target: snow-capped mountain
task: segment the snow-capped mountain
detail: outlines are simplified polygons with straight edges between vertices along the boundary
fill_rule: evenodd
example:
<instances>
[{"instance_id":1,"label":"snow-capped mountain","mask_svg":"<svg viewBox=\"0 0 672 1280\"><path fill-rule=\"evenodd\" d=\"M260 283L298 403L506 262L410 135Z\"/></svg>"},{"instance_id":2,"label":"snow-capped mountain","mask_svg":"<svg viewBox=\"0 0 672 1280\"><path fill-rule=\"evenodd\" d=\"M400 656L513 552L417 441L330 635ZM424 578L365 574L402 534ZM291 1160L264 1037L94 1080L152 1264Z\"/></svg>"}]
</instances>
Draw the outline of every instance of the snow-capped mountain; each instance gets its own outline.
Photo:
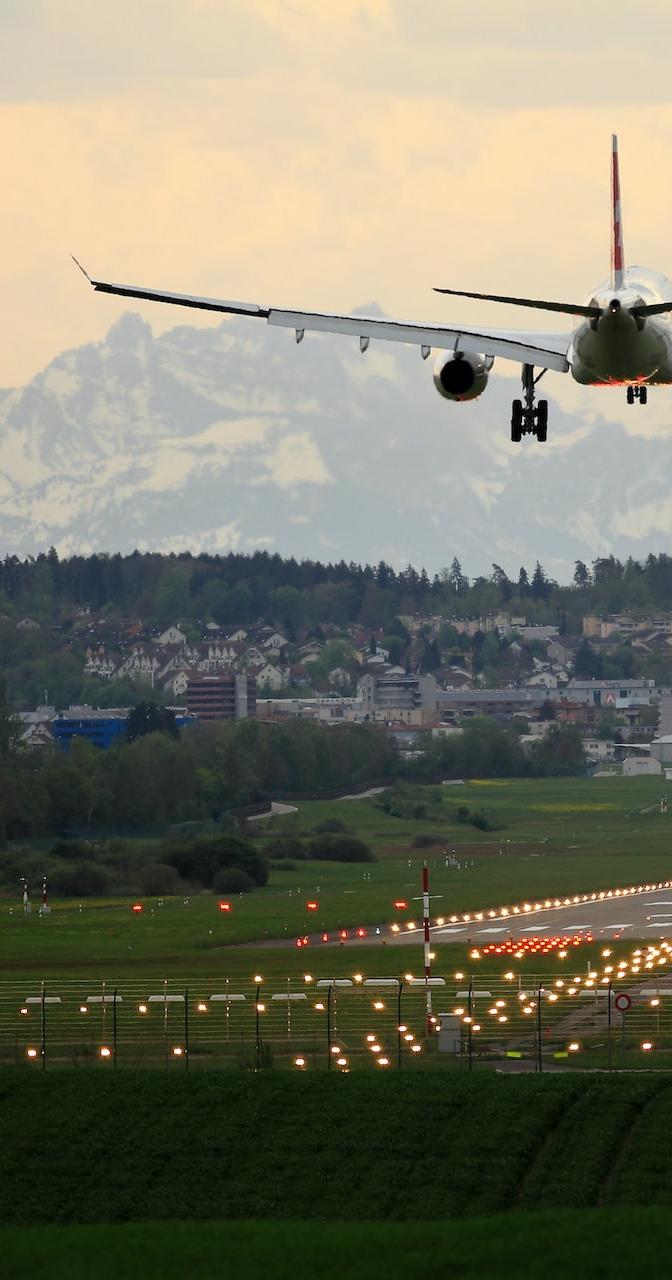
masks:
<instances>
[{"instance_id":1,"label":"snow-capped mountain","mask_svg":"<svg viewBox=\"0 0 672 1280\"><path fill-rule=\"evenodd\" d=\"M672 524L672 456L666 434L645 438L594 415L570 416L551 402L549 444L509 444L508 425L514 382L494 375L482 399L471 405L441 401L416 350L375 344L364 358L348 340L312 334L298 347L290 334L249 320L228 320L210 330L181 326L157 338L139 316L127 313L100 342L61 354L23 389L0 392L0 553L33 554L54 544L60 553L141 549L219 551L262 548L302 557L423 565L434 572L457 555L468 573L487 572L494 560L512 573L539 558L549 572L566 581L574 561L608 553L637 556L664 549Z\"/></svg>"}]
</instances>

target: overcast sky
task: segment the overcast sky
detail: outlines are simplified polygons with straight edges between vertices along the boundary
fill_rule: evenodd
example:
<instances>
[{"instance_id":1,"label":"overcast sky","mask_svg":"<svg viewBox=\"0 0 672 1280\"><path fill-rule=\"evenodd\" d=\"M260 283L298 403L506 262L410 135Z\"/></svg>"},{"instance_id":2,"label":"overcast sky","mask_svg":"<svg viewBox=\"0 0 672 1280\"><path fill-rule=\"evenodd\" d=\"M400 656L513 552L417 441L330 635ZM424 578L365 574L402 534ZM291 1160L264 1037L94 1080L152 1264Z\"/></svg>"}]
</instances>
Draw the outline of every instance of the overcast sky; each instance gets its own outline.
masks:
<instances>
[{"instance_id":1,"label":"overcast sky","mask_svg":"<svg viewBox=\"0 0 672 1280\"><path fill-rule=\"evenodd\" d=\"M280 305L342 309L376 299L388 313L405 319L492 321L493 307L438 298L432 284L579 300L609 271L609 134L620 134L626 259L672 272L672 90L669 71L672 9L664 0L562 0L474 0L468 5L446 0L127 0L0 0L0 109L3 164L0 271L5 323L0 351L0 386L19 385L63 349L101 336L127 304L92 294L67 256L72 252L102 278ZM137 303L157 331L181 322L211 324L213 318ZM500 310L495 323L529 323L526 316Z\"/></svg>"}]
</instances>

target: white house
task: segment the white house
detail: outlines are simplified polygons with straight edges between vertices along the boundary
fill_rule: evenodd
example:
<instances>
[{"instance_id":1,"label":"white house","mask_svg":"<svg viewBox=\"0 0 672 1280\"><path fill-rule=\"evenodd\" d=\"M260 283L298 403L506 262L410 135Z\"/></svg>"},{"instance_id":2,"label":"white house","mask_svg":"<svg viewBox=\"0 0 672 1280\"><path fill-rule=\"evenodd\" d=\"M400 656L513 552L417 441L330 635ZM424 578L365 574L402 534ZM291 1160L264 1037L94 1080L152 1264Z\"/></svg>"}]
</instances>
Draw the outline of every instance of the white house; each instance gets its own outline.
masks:
<instances>
[{"instance_id":1,"label":"white house","mask_svg":"<svg viewBox=\"0 0 672 1280\"><path fill-rule=\"evenodd\" d=\"M275 666L270 663L265 663L256 673L257 684L258 688L263 688L274 691L285 688L288 682L288 676L287 671Z\"/></svg>"},{"instance_id":2,"label":"white house","mask_svg":"<svg viewBox=\"0 0 672 1280\"><path fill-rule=\"evenodd\" d=\"M288 644L288 640L279 632L275 631L268 638L263 641L263 649L281 649Z\"/></svg>"},{"instance_id":3,"label":"white house","mask_svg":"<svg viewBox=\"0 0 672 1280\"><path fill-rule=\"evenodd\" d=\"M156 643L160 645L186 645L186 636L175 626L171 626L157 637Z\"/></svg>"}]
</instances>

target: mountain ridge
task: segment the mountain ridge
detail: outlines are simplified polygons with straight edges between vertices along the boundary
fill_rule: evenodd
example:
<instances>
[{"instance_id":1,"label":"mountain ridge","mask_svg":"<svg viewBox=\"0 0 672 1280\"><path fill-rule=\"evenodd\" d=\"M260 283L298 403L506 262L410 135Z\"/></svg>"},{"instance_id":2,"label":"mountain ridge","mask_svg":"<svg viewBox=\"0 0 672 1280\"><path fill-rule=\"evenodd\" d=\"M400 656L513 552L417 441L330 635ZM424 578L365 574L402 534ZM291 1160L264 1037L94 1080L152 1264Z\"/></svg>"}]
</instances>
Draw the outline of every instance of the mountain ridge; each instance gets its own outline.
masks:
<instances>
[{"instance_id":1,"label":"mountain ridge","mask_svg":"<svg viewBox=\"0 0 672 1280\"><path fill-rule=\"evenodd\" d=\"M529 438L516 447L507 440L510 402L516 384L494 373L481 400L455 405L440 399L416 350L376 343L364 358L348 341L310 333L299 347L288 334L238 318L201 330L183 324L157 337L139 314L127 311L100 341L61 353L23 388L0 390L0 516L3 553L34 554L54 544L61 555L98 550L217 551L267 549L303 558L416 564L435 572L457 555L469 573L487 572L494 560L511 573L539 558L553 576L567 581L575 560L606 554L643 556L672 532L671 464L665 436L640 437L599 415L570 414L551 402L549 444L541 446Z\"/></svg>"}]
</instances>

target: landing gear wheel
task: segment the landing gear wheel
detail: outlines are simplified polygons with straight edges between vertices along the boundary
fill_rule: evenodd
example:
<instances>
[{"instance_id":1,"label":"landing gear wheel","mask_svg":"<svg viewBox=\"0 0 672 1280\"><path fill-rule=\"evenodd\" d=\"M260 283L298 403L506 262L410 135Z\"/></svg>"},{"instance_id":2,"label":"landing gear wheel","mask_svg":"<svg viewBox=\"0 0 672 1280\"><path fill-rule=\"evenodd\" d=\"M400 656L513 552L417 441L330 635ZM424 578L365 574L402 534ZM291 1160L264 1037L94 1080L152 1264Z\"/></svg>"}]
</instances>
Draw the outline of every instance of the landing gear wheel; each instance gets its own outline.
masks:
<instances>
[{"instance_id":1,"label":"landing gear wheel","mask_svg":"<svg viewBox=\"0 0 672 1280\"><path fill-rule=\"evenodd\" d=\"M547 370L542 370L535 380L533 365L523 364L522 371L523 400L514 400L512 404L511 431L511 441L519 442L524 434L534 434L539 442L545 442L547 438L548 412L548 400L542 400L535 406L535 392L536 384Z\"/></svg>"},{"instance_id":2,"label":"landing gear wheel","mask_svg":"<svg viewBox=\"0 0 672 1280\"><path fill-rule=\"evenodd\" d=\"M518 443L521 441L523 429L523 408L521 400L514 400L512 406L511 429L511 441Z\"/></svg>"},{"instance_id":3,"label":"landing gear wheel","mask_svg":"<svg viewBox=\"0 0 672 1280\"><path fill-rule=\"evenodd\" d=\"M646 386L642 385L639 389L639 399L640 405L646 405L648 396L647 390Z\"/></svg>"},{"instance_id":4,"label":"landing gear wheel","mask_svg":"<svg viewBox=\"0 0 672 1280\"><path fill-rule=\"evenodd\" d=\"M635 400L635 390L633 386L628 386L626 394L627 404L629 405L633 405Z\"/></svg>"}]
</instances>

